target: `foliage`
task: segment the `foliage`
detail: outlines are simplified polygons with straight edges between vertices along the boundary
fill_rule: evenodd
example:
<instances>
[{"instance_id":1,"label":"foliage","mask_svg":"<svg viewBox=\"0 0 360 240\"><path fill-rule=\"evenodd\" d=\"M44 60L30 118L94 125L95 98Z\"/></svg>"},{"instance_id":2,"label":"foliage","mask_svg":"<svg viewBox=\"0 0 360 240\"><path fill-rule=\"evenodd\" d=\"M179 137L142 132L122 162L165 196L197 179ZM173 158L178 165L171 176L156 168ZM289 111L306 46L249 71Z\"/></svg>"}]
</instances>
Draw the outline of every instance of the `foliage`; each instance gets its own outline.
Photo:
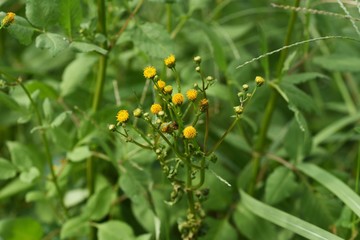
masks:
<instances>
[{"instance_id":1,"label":"foliage","mask_svg":"<svg viewBox=\"0 0 360 240\"><path fill-rule=\"evenodd\" d=\"M214 0L141 0L125 1L39 0L15 1L5 0L0 5L0 114L0 239L12 240L35 239L139 239L357 239L360 213L359 183L360 169L359 123L360 119L359 53L358 4L350 1L302 1L286 2Z\"/></svg>"}]
</instances>

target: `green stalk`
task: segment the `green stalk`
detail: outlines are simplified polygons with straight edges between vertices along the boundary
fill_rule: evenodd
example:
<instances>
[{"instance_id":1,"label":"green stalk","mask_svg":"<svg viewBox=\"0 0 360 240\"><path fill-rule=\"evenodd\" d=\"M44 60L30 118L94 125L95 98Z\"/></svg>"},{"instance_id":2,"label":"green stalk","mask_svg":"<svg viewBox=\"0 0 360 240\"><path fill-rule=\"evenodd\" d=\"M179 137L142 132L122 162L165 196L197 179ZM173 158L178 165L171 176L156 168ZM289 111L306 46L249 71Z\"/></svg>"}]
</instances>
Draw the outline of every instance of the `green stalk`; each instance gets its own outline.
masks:
<instances>
[{"instance_id":1,"label":"green stalk","mask_svg":"<svg viewBox=\"0 0 360 240\"><path fill-rule=\"evenodd\" d=\"M275 107L278 96L275 90L272 90L269 100L267 104L265 112L262 123L261 123L259 135L254 149L255 152L264 153L265 143L266 137ZM249 193L252 195L254 191L257 179L258 171L259 171L261 155L255 154L252 159L253 165L253 174L252 181L249 187ZM291 40L296 18L298 13L294 10L291 14L289 21L286 38L285 37L284 46L289 45ZM278 77L277 81L281 83L282 77L282 71L286 58L288 54L288 48L286 48L281 52L279 61L277 67L277 77ZM295 7L298 7L300 4L300 0L296 0Z\"/></svg>"},{"instance_id":2,"label":"green stalk","mask_svg":"<svg viewBox=\"0 0 360 240\"><path fill-rule=\"evenodd\" d=\"M172 27L172 4L170 3L166 3L166 7L167 21L167 29L168 33L171 33Z\"/></svg>"},{"instance_id":3,"label":"green stalk","mask_svg":"<svg viewBox=\"0 0 360 240\"><path fill-rule=\"evenodd\" d=\"M359 193L359 189L360 171L360 142L358 146L357 161L356 177L355 186L355 191L358 195ZM357 218L358 218L353 212L352 214L352 233L355 237L357 233Z\"/></svg>"},{"instance_id":4,"label":"green stalk","mask_svg":"<svg viewBox=\"0 0 360 240\"><path fill-rule=\"evenodd\" d=\"M186 159L186 175L187 173L186 188L187 197L189 208L189 209L192 215L195 216L195 208L193 192L192 187L192 168L190 159ZM184 140L184 144L187 157L186 158L190 155L188 147L188 142Z\"/></svg>"},{"instance_id":5,"label":"green stalk","mask_svg":"<svg viewBox=\"0 0 360 240\"><path fill-rule=\"evenodd\" d=\"M47 162L50 169L51 177L56 189L56 191L59 197L60 201L61 208L62 208L64 212L66 217L68 217L68 213L67 209L64 204L63 198L63 194L58 183L57 177L55 173L49 146L49 144L47 136L44 130L40 130L42 140L44 145L46 157ZM18 83L25 93L30 101L35 111L39 125L42 126L42 118L38 109L31 95L22 82L18 80Z\"/></svg>"}]
</instances>

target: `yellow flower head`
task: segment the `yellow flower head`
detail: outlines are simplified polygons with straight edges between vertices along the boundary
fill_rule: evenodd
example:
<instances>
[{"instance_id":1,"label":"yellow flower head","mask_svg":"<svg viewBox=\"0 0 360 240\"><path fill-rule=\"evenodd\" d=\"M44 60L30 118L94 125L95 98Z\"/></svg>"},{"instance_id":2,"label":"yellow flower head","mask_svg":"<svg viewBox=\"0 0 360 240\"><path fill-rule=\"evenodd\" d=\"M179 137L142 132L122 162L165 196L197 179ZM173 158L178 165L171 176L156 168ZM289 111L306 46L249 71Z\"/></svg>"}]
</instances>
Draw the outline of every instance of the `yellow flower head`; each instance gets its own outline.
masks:
<instances>
[{"instance_id":1,"label":"yellow flower head","mask_svg":"<svg viewBox=\"0 0 360 240\"><path fill-rule=\"evenodd\" d=\"M183 130L183 134L186 139L191 139L195 138L197 133L196 129L192 126L188 126Z\"/></svg>"},{"instance_id":2,"label":"yellow flower head","mask_svg":"<svg viewBox=\"0 0 360 240\"><path fill-rule=\"evenodd\" d=\"M187 98L191 101L195 101L197 97L197 92L198 94L197 90L193 89L191 89L186 92Z\"/></svg>"},{"instance_id":3,"label":"yellow flower head","mask_svg":"<svg viewBox=\"0 0 360 240\"><path fill-rule=\"evenodd\" d=\"M255 81L258 87L260 87L265 81L265 79L264 78L260 76L256 76Z\"/></svg>"},{"instance_id":4,"label":"yellow flower head","mask_svg":"<svg viewBox=\"0 0 360 240\"><path fill-rule=\"evenodd\" d=\"M155 77L156 73L156 71L155 67L151 66L146 66L148 67L145 67L143 74L145 78L151 79Z\"/></svg>"},{"instance_id":5,"label":"yellow flower head","mask_svg":"<svg viewBox=\"0 0 360 240\"><path fill-rule=\"evenodd\" d=\"M173 90L173 87L170 85L168 85L164 87L164 92L167 94L171 94Z\"/></svg>"},{"instance_id":6,"label":"yellow flower head","mask_svg":"<svg viewBox=\"0 0 360 240\"><path fill-rule=\"evenodd\" d=\"M172 102L176 105L180 105L184 102L184 98L183 94L179 93L175 93L177 94L174 94L172 98Z\"/></svg>"},{"instance_id":7,"label":"yellow flower head","mask_svg":"<svg viewBox=\"0 0 360 240\"><path fill-rule=\"evenodd\" d=\"M163 90L166 84L164 81L160 80L158 80L157 83L157 85L154 85L154 88L156 89L160 88L158 89Z\"/></svg>"},{"instance_id":8,"label":"yellow flower head","mask_svg":"<svg viewBox=\"0 0 360 240\"><path fill-rule=\"evenodd\" d=\"M176 60L174 55L172 53L170 56L164 59L164 61L165 65L169 68L174 68L175 66L175 64Z\"/></svg>"},{"instance_id":9,"label":"yellow flower head","mask_svg":"<svg viewBox=\"0 0 360 240\"><path fill-rule=\"evenodd\" d=\"M127 110L121 110L117 113L116 117L118 122L121 123L125 123L129 118L129 114Z\"/></svg>"},{"instance_id":10,"label":"yellow flower head","mask_svg":"<svg viewBox=\"0 0 360 240\"><path fill-rule=\"evenodd\" d=\"M209 103L208 99L205 98L201 100L200 103L200 111L203 112L207 110Z\"/></svg>"},{"instance_id":11,"label":"yellow flower head","mask_svg":"<svg viewBox=\"0 0 360 240\"><path fill-rule=\"evenodd\" d=\"M16 15L12 12L8 12L7 14L6 12L6 16L3 19L1 23L1 27L8 27L10 24L14 22L15 18Z\"/></svg>"},{"instance_id":12,"label":"yellow flower head","mask_svg":"<svg viewBox=\"0 0 360 240\"><path fill-rule=\"evenodd\" d=\"M155 104L152 105L150 109L150 111L154 114L158 114L161 110L162 112L162 108L160 104L155 103Z\"/></svg>"}]
</instances>

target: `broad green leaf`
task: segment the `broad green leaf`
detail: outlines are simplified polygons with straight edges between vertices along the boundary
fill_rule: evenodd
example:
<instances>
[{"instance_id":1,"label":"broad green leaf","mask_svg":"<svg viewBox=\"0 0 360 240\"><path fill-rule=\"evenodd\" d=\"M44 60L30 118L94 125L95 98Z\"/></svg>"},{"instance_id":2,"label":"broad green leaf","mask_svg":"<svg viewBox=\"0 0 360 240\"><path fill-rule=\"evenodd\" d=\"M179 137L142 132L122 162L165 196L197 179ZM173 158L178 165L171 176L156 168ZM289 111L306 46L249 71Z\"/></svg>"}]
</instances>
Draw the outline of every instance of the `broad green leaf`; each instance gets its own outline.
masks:
<instances>
[{"instance_id":1,"label":"broad green leaf","mask_svg":"<svg viewBox=\"0 0 360 240\"><path fill-rule=\"evenodd\" d=\"M79 0L60 0L60 23L62 27L65 31L69 37L71 37L73 32L78 28L80 27L80 25L82 18L82 14L81 1Z\"/></svg>"},{"instance_id":2,"label":"broad green leaf","mask_svg":"<svg viewBox=\"0 0 360 240\"><path fill-rule=\"evenodd\" d=\"M316 180L345 203L356 215L360 216L360 197L350 188L344 183L326 171L313 164L307 163L296 165L297 169L298 169L306 175Z\"/></svg>"},{"instance_id":3,"label":"broad green leaf","mask_svg":"<svg viewBox=\"0 0 360 240\"><path fill-rule=\"evenodd\" d=\"M327 70L334 71L358 72L360 71L359 64L360 66L360 60L358 57L345 55L338 55L332 54L334 55L315 57L312 62L318 65Z\"/></svg>"},{"instance_id":4,"label":"broad green leaf","mask_svg":"<svg viewBox=\"0 0 360 240\"><path fill-rule=\"evenodd\" d=\"M126 223L121 221L111 220L104 223L100 224L97 225L98 231L98 239L101 240L119 240L123 239L130 240L135 240L134 232L133 231L131 227Z\"/></svg>"},{"instance_id":5,"label":"broad green leaf","mask_svg":"<svg viewBox=\"0 0 360 240\"><path fill-rule=\"evenodd\" d=\"M245 208L243 204L239 203L236 208L236 210L233 215L233 219L236 226L239 231L245 236L249 239L264 240L273 239L277 239L277 233L274 225L260 218L253 213L249 210Z\"/></svg>"},{"instance_id":6,"label":"broad green leaf","mask_svg":"<svg viewBox=\"0 0 360 240\"><path fill-rule=\"evenodd\" d=\"M189 0L189 15L192 15L193 12L198 9L202 9L206 8L209 4L209 0L204 0L200 1L196 0Z\"/></svg>"},{"instance_id":7,"label":"broad green leaf","mask_svg":"<svg viewBox=\"0 0 360 240\"><path fill-rule=\"evenodd\" d=\"M301 236L311 240L341 240L343 239L327 231L301 219L282 211L272 207L257 200L252 197L241 190L241 202L246 208L254 214L264 219L277 225L287 229Z\"/></svg>"},{"instance_id":8,"label":"broad green leaf","mask_svg":"<svg viewBox=\"0 0 360 240\"><path fill-rule=\"evenodd\" d=\"M62 225L60 233L60 238L62 239L66 239L71 237L80 236L87 236L88 234L89 228L90 226L87 218L85 215L81 215L69 219Z\"/></svg>"},{"instance_id":9,"label":"broad green leaf","mask_svg":"<svg viewBox=\"0 0 360 240\"><path fill-rule=\"evenodd\" d=\"M209 231L207 231L206 235L202 237L201 236L201 240L212 240L219 239L219 240L223 239L230 240L234 240L238 239L237 233L233 226L230 224L229 219L223 218L225 219L217 219L207 218L206 222L209 227Z\"/></svg>"},{"instance_id":10,"label":"broad green leaf","mask_svg":"<svg viewBox=\"0 0 360 240\"><path fill-rule=\"evenodd\" d=\"M29 148L23 144L18 142L12 142L10 141L6 143L9 150L11 156L11 160L14 165L21 171L25 171L29 169L33 166L33 160L32 158L34 157Z\"/></svg>"},{"instance_id":11,"label":"broad green leaf","mask_svg":"<svg viewBox=\"0 0 360 240\"><path fill-rule=\"evenodd\" d=\"M266 183L265 192L265 202L271 205L274 205L280 202L289 197L295 192L297 188L297 184L295 180L295 176L292 171L284 167L277 167L270 175L267 179Z\"/></svg>"},{"instance_id":12,"label":"broad green leaf","mask_svg":"<svg viewBox=\"0 0 360 240\"><path fill-rule=\"evenodd\" d=\"M151 23L147 22L147 23L141 25L136 28L133 37L134 44L142 51L151 57L164 58L174 52L174 44L164 26L156 23Z\"/></svg>"},{"instance_id":13,"label":"broad green leaf","mask_svg":"<svg viewBox=\"0 0 360 240\"><path fill-rule=\"evenodd\" d=\"M27 20L22 17L16 15L14 23L12 24L7 28L8 32L22 44L25 45L29 45L32 41L32 37L34 33L34 28L29 24Z\"/></svg>"},{"instance_id":14,"label":"broad green leaf","mask_svg":"<svg viewBox=\"0 0 360 240\"><path fill-rule=\"evenodd\" d=\"M57 99L58 95L57 90L56 90L51 86L48 84L41 81L36 80L33 80L26 82L26 87L30 92L34 92L35 90L39 90L39 95L40 99L47 99L45 98L53 99Z\"/></svg>"},{"instance_id":15,"label":"broad green leaf","mask_svg":"<svg viewBox=\"0 0 360 240\"><path fill-rule=\"evenodd\" d=\"M40 172L37 168L33 167L32 167L29 169L21 172L21 173L19 177L20 180L27 183L32 183L36 178L40 176Z\"/></svg>"},{"instance_id":16,"label":"broad green leaf","mask_svg":"<svg viewBox=\"0 0 360 240\"><path fill-rule=\"evenodd\" d=\"M286 82L288 82L294 84L299 84L307 82L312 80L316 80L320 78L329 78L325 75L320 73L314 72L305 72L307 73L302 73L287 75L283 77L283 81Z\"/></svg>"},{"instance_id":17,"label":"broad green leaf","mask_svg":"<svg viewBox=\"0 0 360 240\"><path fill-rule=\"evenodd\" d=\"M65 50L69 45L69 41L63 36L58 34L52 33L44 33L37 36L35 43L37 48L43 49L47 49L53 57L57 55L59 53Z\"/></svg>"},{"instance_id":18,"label":"broad green leaf","mask_svg":"<svg viewBox=\"0 0 360 240\"><path fill-rule=\"evenodd\" d=\"M79 54L75 60L67 66L62 77L62 81L60 86L60 90L61 96L65 96L75 91L77 87L84 83L85 80L89 74L93 66L97 59L93 56L88 55L84 54ZM78 70L81 69L81 71Z\"/></svg>"},{"instance_id":19,"label":"broad green leaf","mask_svg":"<svg viewBox=\"0 0 360 240\"><path fill-rule=\"evenodd\" d=\"M137 237L136 236L136 240L151 240L152 238L152 234L148 233L149 234L144 234Z\"/></svg>"},{"instance_id":20,"label":"broad green leaf","mask_svg":"<svg viewBox=\"0 0 360 240\"><path fill-rule=\"evenodd\" d=\"M31 218L19 217L20 218L8 219L7 219L0 221L0 237L1 239L12 240L22 240L41 239L43 236L43 230L39 222L38 222Z\"/></svg>"},{"instance_id":21,"label":"broad green leaf","mask_svg":"<svg viewBox=\"0 0 360 240\"><path fill-rule=\"evenodd\" d=\"M4 199L16 194L17 194L34 186L34 184L30 183L26 183L22 181L18 178L16 178L4 186L0 189L0 199Z\"/></svg>"},{"instance_id":22,"label":"broad green leaf","mask_svg":"<svg viewBox=\"0 0 360 240\"><path fill-rule=\"evenodd\" d=\"M291 122L288 130L286 135L284 139L284 146L286 151L292 160L295 160L295 162L299 162L300 161L309 154L311 147L311 139L308 128L306 122L301 113L299 113L302 118L301 124L302 130L299 126L299 122L298 120L297 122L295 117Z\"/></svg>"},{"instance_id":23,"label":"broad green leaf","mask_svg":"<svg viewBox=\"0 0 360 240\"><path fill-rule=\"evenodd\" d=\"M67 191L64 197L64 203L66 207L72 207L80 203L86 199L87 199L89 195L89 191L86 189L72 189L68 191Z\"/></svg>"},{"instance_id":24,"label":"broad green leaf","mask_svg":"<svg viewBox=\"0 0 360 240\"><path fill-rule=\"evenodd\" d=\"M221 41L219 37L213 29L204 23L196 20L195 19L192 19L188 21L195 26L199 29L202 30L207 37L210 43L210 48L214 57L214 59L220 69L221 70L225 72L227 69L227 64L224 51L224 45Z\"/></svg>"},{"instance_id":25,"label":"broad green leaf","mask_svg":"<svg viewBox=\"0 0 360 240\"><path fill-rule=\"evenodd\" d=\"M91 150L90 152L89 146L85 145L87 146L79 146L75 148L70 152L67 153L67 158L72 161L77 162L84 160L92 155Z\"/></svg>"},{"instance_id":26,"label":"broad green leaf","mask_svg":"<svg viewBox=\"0 0 360 240\"><path fill-rule=\"evenodd\" d=\"M59 13L59 1L57 0L45 0L47 1L39 0L27 0L26 3L26 16L29 21L34 25L38 27L46 27L51 25L57 22L58 21Z\"/></svg>"},{"instance_id":27,"label":"broad green leaf","mask_svg":"<svg viewBox=\"0 0 360 240\"><path fill-rule=\"evenodd\" d=\"M109 212L113 198L113 191L111 187L106 187L92 195L89 199L86 205L86 209L84 210L90 217L90 219L95 221L100 220L109 213Z\"/></svg>"},{"instance_id":28,"label":"broad green leaf","mask_svg":"<svg viewBox=\"0 0 360 240\"><path fill-rule=\"evenodd\" d=\"M17 170L13 164L8 160L3 158L0 158L0 179L8 179L14 177L16 174Z\"/></svg>"},{"instance_id":29,"label":"broad green leaf","mask_svg":"<svg viewBox=\"0 0 360 240\"><path fill-rule=\"evenodd\" d=\"M5 106L12 110L17 111L21 111L21 106L10 96L2 91L0 91L0 106Z\"/></svg>"},{"instance_id":30,"label":"broad green leaf","mask_svg":"<svg viewBox=\"0 0 360 240\"><path fill-rule=\"evenodd\" d=\"M70 44L70 48L72 48L80 52L86 53L88 52L92 52L94 51L99 53L103 55L107 54L108 51L105 49L98 46L94 44L83 42L73 42Z\"/></svg>"},{"instance_id":31,"label":"broad green leaf","mask_svg":"<svg viewBox=\"0 0 360 240\"><path fill-rule=\"evenodd\" d=\"M31 191L27 192L27 193L25 197L26 202L31 202L45 199L46 197L45 193L41 191Z\"/></svg>"}]
</instances>

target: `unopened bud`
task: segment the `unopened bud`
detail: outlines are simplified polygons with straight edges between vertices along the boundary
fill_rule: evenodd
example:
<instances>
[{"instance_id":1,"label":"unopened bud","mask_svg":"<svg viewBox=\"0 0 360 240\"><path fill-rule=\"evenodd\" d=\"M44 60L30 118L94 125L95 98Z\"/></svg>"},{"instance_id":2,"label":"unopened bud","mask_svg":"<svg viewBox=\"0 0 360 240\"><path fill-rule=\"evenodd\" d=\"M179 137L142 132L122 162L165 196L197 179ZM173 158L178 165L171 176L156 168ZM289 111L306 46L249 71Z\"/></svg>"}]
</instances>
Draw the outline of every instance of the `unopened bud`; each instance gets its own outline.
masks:
<instances>
[{"instance_id":1,"label":"unopened bud","mask_svg":"<svg viewBox=\"0 0 360 240\"><path fill-rule=\"evenodd\" d=\"M143 112L142 111L140 108L136 108L133 112L134 117L139 117L137 118L141 117Z\"/></svg>"},{"instance_id":2,"label":"unopened bud","mask_svg":"<svg viewBox=\"0 0 360 240\"><path fill-rule=\"evenodd\" d=\"M200 56L196 56L195 55L194 60L196 64L200 64L201 62L201 57Z\"/></svg>"},{"instance_id":3,"label":"unopened bud","mask_svg":"<svg viewBox=\"0 0 360 240\"><path fill-rule=\"evenodd\" d=\"M248 91L249 87L249 85L247 84L243 84L242 87L243 91Z\"/></svg>"},{"instance_id":4,"label":"unopened bud","mask_svg":"<svg viewBox=\"0 0 360 240\"><path fill-rule=\"evenodd\" d=\"M211 76L207 76L206 79L206 81L211 82L215 79Z\"/></svg>"},{"instance_id":5,"label":"unopened bud","mask_svg":"<svg viewBox=\"0 0 360 240\"><path fill-rule=\"evenodd\" d=\"M115 132L114 131L116 130L116 126L114 124L110 124L108 127L109 131Z\"/></svg>"},{"instance_id":6,"label":"unopened bud","mask_svg":"<svg viewBox=\"0 0 360 240\"><path fill-rule=\"evenodd\" d=\"M258 87L260 87L265 81L265 79L264 78L260 76L256 76L255 81Z\"/></svg>"},{"instance_id":7,"label":"unopened bud","mask_svg":"<svg viewBox=\"0 0 360 240\"><path fill-rule=\"evenodd\" d=\"M241 114L243 111L243 107L241 106L238 106L234 107L234 110L236 114Z\"/></svg>"},{"instance_id":8,"label":"unopened bud","mask_svg":"<svg viewBox=\"0 0 360 240\"><path fill-rule=\"evenodd\" d=\"M198 66L195 68L196 72L200 72L201 70L202 69Z\"/></svg>"}]
</instances>

